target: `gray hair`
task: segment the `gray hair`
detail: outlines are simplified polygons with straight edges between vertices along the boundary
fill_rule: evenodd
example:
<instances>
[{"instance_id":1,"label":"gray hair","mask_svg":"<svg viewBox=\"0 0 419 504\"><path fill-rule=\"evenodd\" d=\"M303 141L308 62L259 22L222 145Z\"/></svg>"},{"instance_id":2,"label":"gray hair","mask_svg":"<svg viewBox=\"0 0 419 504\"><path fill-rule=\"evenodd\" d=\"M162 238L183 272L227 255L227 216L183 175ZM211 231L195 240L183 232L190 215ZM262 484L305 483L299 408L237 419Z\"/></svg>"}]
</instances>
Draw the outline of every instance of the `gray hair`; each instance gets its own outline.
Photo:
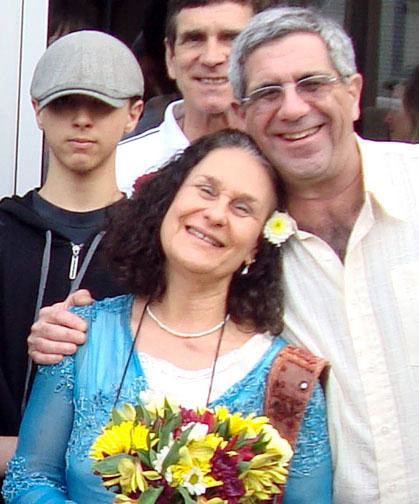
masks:
<instances>
[{"instance_id":1,"label":"gray hair","mask_svg":"<svg viewBox=\"0 0 419 504\"><path fill-rule=\"evenodd\" d=\"M244 68L246 60L256 48L274 40L280 39L291 33L300 32L305 32L318 34L326 44L331 61L339 75L343 77L351 75L357 71L353 46L350 38L339 24L333 20L322 16L317 12L309 8L287 7L280 7L267 10L255 15L235 40L232 49L229 60L229 77L236 98L241 101L245 94L247 82Z\"/></svg>"}]
</instances>

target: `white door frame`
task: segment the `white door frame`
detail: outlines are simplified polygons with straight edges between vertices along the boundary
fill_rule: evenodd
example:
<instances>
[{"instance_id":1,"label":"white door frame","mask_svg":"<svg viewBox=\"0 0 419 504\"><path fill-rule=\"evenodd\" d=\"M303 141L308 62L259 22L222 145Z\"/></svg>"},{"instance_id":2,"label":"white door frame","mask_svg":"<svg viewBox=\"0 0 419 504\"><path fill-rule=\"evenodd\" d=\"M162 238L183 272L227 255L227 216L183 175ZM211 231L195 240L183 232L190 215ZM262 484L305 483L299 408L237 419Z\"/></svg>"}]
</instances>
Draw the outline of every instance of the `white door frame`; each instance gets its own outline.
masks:
<instances>
[{"instance_id":1,"label":"white door frame","mask_svg":"<svg viewBox=\"0 0 419 504\"><path fill-rule=\"evenodd\" d=\"M10 195L15 193L22 194L34 187L39 186L41 179L42 145L42 136L35 123L29 92L30 84L34 68L46 46L48 17L48 0L2 0L2 33L0 39L0 65L1 71L0 82L0 196Z\"/></svg>"}]
</instances>

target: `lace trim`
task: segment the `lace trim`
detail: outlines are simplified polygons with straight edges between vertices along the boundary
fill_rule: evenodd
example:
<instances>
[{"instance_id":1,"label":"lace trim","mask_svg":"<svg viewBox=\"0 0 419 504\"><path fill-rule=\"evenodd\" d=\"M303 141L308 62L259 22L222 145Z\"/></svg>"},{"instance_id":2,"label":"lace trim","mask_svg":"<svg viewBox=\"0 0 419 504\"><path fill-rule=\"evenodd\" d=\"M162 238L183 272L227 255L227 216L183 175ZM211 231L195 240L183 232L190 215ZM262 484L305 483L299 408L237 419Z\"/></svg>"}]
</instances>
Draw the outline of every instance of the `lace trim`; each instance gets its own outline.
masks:
<instances>
[{"instance_id":1,"label":"lace trim","mask_svg":"<svg viewBox=\"0 0 419 504\"><path fill-rule=\"evenodd\" d=\"M17 495L29 490L34 487L38 487L42 486L56 489L65 495L66 491L66 487L62 485L59 485L39 473L29 471L27 467L27 463L25 458L16 456L11 459L7 467L7 477L4 482L2 489L3 495L6 501L10 501ZM73 501L67 500L66 503L72 503Z\"/></svg>"},{"instance_id":2,"label":"lace trim","mask_svg":"<svg viewBox=\"0 0 419 504\"><path fill-rule=\"evenodd\" d=\"M39 366L38 371L41 375L53 377L59 376L58 382L54 390L55 393L58 393L65 389L72 391L74 388L74 356L65 357L61 363L54 365Z\"/></svg>"},{"instance_id":3,"label":"lace trim","mask_svg":"<svg viewBox=\"0 0 419 504\"><path fill-rule=\"evenodd\" d=\"M74 420L73 429L69 440L67 456L71 453L80 460L87 460L90 448L97 436L101 433L102 429L109 421L110 417L110 413L114 404L117 387L119 386L115 385L111 388L115 390L115 394L108 394L101 391L92 397L88 397L82 394L74 402ZM147 388L146 377L140 376L132 382L129 386L124 388L118 402L118 406L128 402L133 404L138 403L139 393Z\"/></svg>"},{"instance_id":4,"label":"lace trim","mask_svg":"<svg viewBox=\"0 0 419 504\"><path fill-rule=\"evenodd\" d=\"M95 302L91 305L80 307L72 307L70 311L82 317L89 322L95 321L97 317L97 314L104 311L110 313L120 313L126 311L131 314L133 299L133 295L130 294L126 295L122 295L111 298L106 298L100 301Z\"/></svg>"}]
</instances>

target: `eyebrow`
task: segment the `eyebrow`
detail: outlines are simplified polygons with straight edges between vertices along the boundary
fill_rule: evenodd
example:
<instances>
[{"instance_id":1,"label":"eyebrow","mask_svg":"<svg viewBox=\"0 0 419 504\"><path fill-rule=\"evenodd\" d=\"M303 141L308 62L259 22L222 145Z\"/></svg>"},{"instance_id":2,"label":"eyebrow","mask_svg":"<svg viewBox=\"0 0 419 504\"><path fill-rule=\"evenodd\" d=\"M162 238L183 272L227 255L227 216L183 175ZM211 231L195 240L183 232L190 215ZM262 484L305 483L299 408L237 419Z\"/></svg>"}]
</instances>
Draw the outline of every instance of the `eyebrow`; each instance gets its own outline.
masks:
<instances>
[{"instance_id":1,"label":"eyebrow","mask_svg":"<svg viewBox=\"0 0 419 504\"><path fill-rule=\"evenodd\" d=\"M193 37L200 37L207 38L208 35L205 30L197 28L195 29L186 30L177 34L178 43L183 43L189 39ZM234 38L238 36L241 30L232 29L230 30L226 29L222 30L216 34L217 38L225 39L226 38L231 39L229 38Z\"/></svg>"},{"instance_id":2,"label":"eyebrow","mask_svg":"<svg viewBox=\"0 0 419 504\"><path fill-rule=\"evenodd\" d=\"M209 183L217 187L218 189L220 186L220 181L217 179L209 175L202 174L198 174L196 179L193 181L198 183L200 178ZM247 193L240 193L239 195L235 196L234 200L235 199L243 199L251 203L260 204L259 200L258 200L249 194Z\"/></svg>"},{"instance_id":3,"label":"eyebrow","mask_svg":"<svg viewBox=\"0 0 419 504\"><path fill-rule=\"evenodd\" d=\"M206 36L204 31L199 29L189 29L191 30L186 30L178 34L177 41L178 43L182 43L193 37L204 37Z\"/></svg>"},{"instance_id":4,"label":"eyebrow","mask_svg":"<svg viewBox=\"0 0 419 504\"><path fill-rule=\"evenodd\" d=\"M271 81L267 81L260 83L251 91L248 92L250 93L265 87L272 86L276 86L284 84L286 82L297 82L308 77L316 76L321 75L329 75L329 73L325 71L312 71L308 72L305 72L292 81L286 80L288 81L277 81L279 80Z\"/></svg>"}]
</instances>

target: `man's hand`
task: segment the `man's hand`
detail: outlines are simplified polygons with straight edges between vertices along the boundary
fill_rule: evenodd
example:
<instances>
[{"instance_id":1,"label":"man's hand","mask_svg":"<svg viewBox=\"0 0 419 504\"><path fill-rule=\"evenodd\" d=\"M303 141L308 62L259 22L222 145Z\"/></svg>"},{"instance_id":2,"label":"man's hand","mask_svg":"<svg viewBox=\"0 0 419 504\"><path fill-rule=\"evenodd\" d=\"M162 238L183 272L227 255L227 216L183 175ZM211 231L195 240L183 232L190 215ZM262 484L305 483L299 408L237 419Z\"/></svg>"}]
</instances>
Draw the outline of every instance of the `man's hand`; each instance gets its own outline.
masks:
<instances>
[{"instance_id":1,"label":"man's hand","mask_svg":"<svg viewBox=\"0 0 419 504\"><path fill-rule=\"evenodd\" d=\"M73 306L83 306L91 304L93 300L88 290L79 290L68 296L65 301L41 309L39 319L32 325L30 334L28 338L28 348L29 354L36 363L41 364L57 364L63 359L65 355L71 355L75 353L78 345L84 344L86 337L87 323L82 319L67 310Z\"/></svg>"}]
</instances>

